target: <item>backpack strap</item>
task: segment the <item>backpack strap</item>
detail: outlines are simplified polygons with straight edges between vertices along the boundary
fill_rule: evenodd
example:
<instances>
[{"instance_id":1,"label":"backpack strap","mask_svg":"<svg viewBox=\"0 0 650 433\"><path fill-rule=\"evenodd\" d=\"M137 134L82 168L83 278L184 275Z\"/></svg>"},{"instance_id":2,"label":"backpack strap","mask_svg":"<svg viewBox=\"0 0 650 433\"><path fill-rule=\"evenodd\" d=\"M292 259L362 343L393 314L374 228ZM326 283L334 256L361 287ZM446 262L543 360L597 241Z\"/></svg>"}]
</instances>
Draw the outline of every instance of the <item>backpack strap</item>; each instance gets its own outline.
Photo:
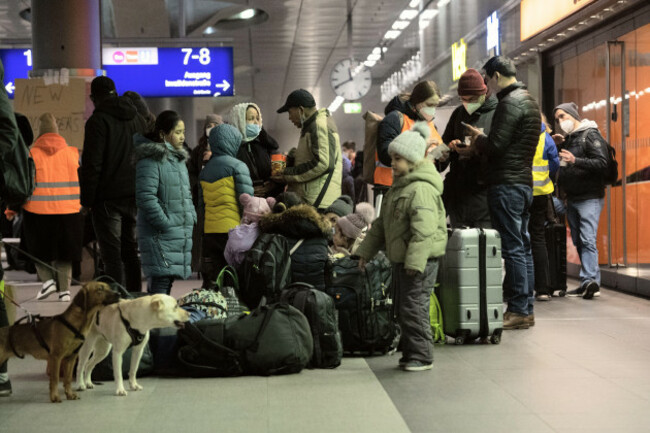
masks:
<instances>
[{"instance_id":1,"label":"backpack strap","mask_svg":"<svg viewBox=\"0 0 650 433\"><path fill-rule=\"evenodd\" d=\"M324 185L319 194L319 195L313 204L313 207L317 209L321 203L328 188L330 183L338 161L338 155L335 159L334 163L330 169L326 180Z\"/></svg>"},{"instance_id":2,"label":"backpack strap","mask_svg":"<svg viewBox=\"0 0 650 433\"><path fill-rule=\"evenodd\" d=\"M290 256L299 248L304 241L304 238L300 239L296 242L296 243L291 249L289 253Z\"/></svg>"},{"instance_id":3,"label":"backpack strap","mask_svg":"<svg viewBox=\"0 0 650 433\"><path fill-rule=\"evenodd\" d=\"M233 282L233 286L237 292L239 289L239 284L238 280L237 273L231 266L224 266L220 272L215 282L216 286L220 289L223 287L225 278L226 276L230 276Z\"/></svg>"}]
</instances>

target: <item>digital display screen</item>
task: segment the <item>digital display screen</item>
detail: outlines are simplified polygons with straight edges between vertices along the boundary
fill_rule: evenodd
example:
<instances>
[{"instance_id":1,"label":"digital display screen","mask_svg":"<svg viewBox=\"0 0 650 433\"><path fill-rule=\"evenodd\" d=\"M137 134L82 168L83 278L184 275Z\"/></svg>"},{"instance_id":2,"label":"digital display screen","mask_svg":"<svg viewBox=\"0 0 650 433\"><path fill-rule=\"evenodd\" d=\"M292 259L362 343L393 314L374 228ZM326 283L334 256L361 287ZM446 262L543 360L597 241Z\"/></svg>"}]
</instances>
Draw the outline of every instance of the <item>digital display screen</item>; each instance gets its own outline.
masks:
<instances>
[{"instance_id":1,"label":"digital display screen","mask_svg":"<svg viewBox=\"0 0 650 433\"><path fill-rule=\"evenodd\" d=\"M128 90L135 91L145 97L171 97L234 96L233 81L233 47L166 48L146 47L124 48L103 48L103 66L107 76L113 79L120 94ZM10 98L13 98L16 78L29 78L28 73L32 68L31 49L2 49L0 53L0 59L3 63L5 71L3 83Z\"/></svg>"}]
</instances>

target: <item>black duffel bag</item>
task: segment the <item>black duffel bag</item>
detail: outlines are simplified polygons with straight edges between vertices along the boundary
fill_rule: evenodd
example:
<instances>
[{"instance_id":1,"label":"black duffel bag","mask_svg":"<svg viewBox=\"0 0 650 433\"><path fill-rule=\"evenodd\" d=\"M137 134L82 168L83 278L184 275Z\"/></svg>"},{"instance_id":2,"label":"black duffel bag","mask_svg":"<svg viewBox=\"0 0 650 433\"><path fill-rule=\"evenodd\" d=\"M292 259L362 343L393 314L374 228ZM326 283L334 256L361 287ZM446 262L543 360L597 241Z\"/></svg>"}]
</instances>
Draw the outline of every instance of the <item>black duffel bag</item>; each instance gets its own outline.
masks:
<instances>
[{"instance_id":1,"label":"black duffel bag","mask_svg":"<svg viewBox=\"0 0 650 433\"><path fill-rule=\"evenodd\" d=\"M236 318L199 321L194 324L188 324L178 332L179 344L178 358L181 365L180 374L196 377L210 377L236 376L245 374L260 375L269 375L299 373L308 363L313 352L313 341L307 319L298 309L286 304L272 304L258 307L249 314L245 314Z\"/></svg>"}]
</instances>

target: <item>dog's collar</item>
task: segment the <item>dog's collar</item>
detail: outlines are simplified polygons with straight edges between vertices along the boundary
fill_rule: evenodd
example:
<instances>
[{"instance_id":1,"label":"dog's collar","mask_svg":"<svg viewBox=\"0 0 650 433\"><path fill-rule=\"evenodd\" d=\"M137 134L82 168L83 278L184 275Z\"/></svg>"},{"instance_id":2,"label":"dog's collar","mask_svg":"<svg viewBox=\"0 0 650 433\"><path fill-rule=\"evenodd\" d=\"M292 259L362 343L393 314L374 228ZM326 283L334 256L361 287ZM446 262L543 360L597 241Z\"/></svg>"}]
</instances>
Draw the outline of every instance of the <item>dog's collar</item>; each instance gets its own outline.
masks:
<instances>
[{"instance_id":1,"label":"dog's collar","mask_svg":"<svg viewBox=\"0 0 650 433\"><path fill-rule=\"evenodd\" d=\"M121 320L125 327L127 332L131 339L131 343L129 347L136 346L141 344L145 337L141 332L131 327L129 322L123 315L121 310L119 306L117 306L120 316Z\"/></svg>"}]
</instances>

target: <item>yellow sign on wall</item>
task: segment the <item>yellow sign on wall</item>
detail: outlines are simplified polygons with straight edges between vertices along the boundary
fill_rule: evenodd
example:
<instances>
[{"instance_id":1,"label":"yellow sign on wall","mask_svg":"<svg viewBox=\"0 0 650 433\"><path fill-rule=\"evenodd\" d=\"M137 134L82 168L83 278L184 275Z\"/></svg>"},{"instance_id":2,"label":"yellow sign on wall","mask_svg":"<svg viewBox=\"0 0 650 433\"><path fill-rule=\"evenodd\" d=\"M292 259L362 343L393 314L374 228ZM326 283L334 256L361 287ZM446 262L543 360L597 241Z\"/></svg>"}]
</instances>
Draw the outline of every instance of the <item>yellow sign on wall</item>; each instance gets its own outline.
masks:
<instances>
[{"instance_id":1,"label":"yellow sign on wall","mask_svg":"<svg viewBox=\"0 0 650 433\"><path fill-rule=\"evenodd\" d=\"M520 5L521 13L521 19L520 23L521 29L521 42L550 27L594 1L595 0L522 0Z\"/></svg>"},{"instance_id":2,"label":"yellow sign on wall","mask_svg":"<svg viewBox=\"0 0 650 433\"><path fill-rule=\"evenodd\" d=\"M452 50L452 73L454 81L458 80L461 76L467 69L466 64L467 46L463 38L458 43L454 43L451 48Z\"/></svg>"}]
</instances>

